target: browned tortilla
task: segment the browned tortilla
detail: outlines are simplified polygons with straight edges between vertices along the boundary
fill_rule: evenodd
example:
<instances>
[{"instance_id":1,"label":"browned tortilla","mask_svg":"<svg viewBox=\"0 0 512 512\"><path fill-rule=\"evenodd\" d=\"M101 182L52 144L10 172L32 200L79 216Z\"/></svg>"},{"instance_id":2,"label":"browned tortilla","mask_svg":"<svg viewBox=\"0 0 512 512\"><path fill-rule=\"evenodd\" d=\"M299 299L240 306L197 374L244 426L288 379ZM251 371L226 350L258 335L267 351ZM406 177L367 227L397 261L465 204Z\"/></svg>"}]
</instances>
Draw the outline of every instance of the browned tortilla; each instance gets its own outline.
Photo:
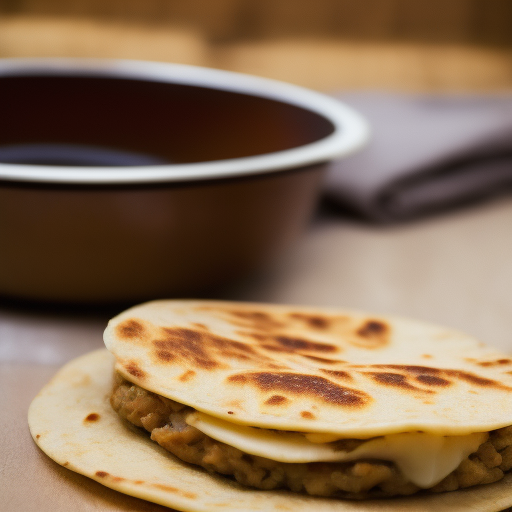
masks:
<instances>
[{"instance_id":1,"label":"browned tortilla","mask_svg":"<svg viewBox=\"0 0 512 512\"><path fill-rule=\"evenodd\" d=\"M512 476L507 474L500 482L452 492L359 502L307 496L302 494L275 490L263 491L246 488L223 477L216 477L199 468L181 462L151 440L138 429L128 427L111 408L108 398L111 392L113 359L107 351L101 350L82 357L66 365L39 394L34 400L29 410L29 424L33 438L43 451L63 466L87 476L113 489L179 510L199 512L213 511L236 512L244 511L261 512L305 511L326 512L496 512L512 505Z\"/></svg>"}]
</instances>

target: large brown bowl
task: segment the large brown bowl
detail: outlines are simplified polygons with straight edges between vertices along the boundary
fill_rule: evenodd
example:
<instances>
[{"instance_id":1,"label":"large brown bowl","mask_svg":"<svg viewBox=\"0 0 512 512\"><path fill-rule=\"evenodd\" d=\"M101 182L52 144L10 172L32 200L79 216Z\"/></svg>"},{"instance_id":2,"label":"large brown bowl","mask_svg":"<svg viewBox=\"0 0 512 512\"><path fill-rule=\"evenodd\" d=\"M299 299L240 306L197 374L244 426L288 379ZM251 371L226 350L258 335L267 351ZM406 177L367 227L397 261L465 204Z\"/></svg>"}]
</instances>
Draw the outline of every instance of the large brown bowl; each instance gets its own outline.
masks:
<instances>
[{"instance_id":1,"label":"large brown bowl","mask_svg":"<svg viewBox=\"0 0 512 512\"><path fill-rule=\"evenodd\" d=\"M189 66L126 61L42 60L0 60L0 100L2 115L0 126L0 295L19 298L76 303L102 303L191 294L236 279L272 260L296 239L311 216L325 162L358 149L367 139L367 126L357 113L332 99L295 86L249 76Z\"/></svg>"}]
</instances>

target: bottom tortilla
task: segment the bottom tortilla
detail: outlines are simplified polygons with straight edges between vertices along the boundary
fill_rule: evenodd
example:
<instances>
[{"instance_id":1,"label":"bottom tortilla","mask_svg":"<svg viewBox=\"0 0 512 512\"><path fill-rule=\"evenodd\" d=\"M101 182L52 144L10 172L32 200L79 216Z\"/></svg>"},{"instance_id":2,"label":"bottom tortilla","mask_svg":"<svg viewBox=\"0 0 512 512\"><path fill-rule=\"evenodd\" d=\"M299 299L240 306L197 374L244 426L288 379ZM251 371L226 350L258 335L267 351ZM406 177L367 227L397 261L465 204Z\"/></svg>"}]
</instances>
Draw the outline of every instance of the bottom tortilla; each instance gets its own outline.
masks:
<instances>
[{"instance_id":1,"label":"bottom tortilla","mask_svg":"<svg viewBox=\"0 0 512 512\"><path fill-rule=\"evenodd\" d=\"M288 511L314 510L318 512L472 512L496 512L512 506L512 473L496 483L446 493L418 495L400 498L362 501L358 502L309 496L286 491L264 491L245 488L224 477L210 474L203 470L180 461L154 442L143 432L121 421L109 404L114 360L110 353L103 349L75 359L62 368L37 396L30 406L28 419L32 437L45 453L62 466L89 477L114 490L182 511L201 512L222 510L226 512L251 511Z\"/></svg>"}]
</instances>

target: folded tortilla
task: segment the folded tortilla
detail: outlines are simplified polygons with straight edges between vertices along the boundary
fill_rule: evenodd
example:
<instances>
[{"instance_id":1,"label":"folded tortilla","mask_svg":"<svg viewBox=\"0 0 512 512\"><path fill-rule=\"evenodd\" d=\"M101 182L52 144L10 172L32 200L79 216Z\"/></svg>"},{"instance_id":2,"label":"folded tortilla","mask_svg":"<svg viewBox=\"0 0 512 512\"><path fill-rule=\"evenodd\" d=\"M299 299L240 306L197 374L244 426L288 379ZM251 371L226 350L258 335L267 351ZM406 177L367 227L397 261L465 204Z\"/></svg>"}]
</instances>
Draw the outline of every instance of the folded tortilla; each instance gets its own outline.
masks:
<instances>
[{"instance_id":1,"label":"folded tortilla","mask_svg":"<svg viewBox=\"0 0 512 512\"><path fill-rule=\"evenodd\" d=\"M132 308L111 321L105 333L105 343L114 356L116 370L127 382L125 388L183 408L179 417L209 440L250 455L294 465L381 459L426 479L424 489L431 479L417 461L429 454L432 468L439 472L439 461L455 467L487 441L490 432L512 425L512 360L464 334L408 320L347 312L281 306L195 301L159 301ZM461 510L497 511L512 504L508 473L501 481L459 491L362 502L326 499L283 490L254 490L180 461L119 419L109 403L114 359L105 351L97 352L71 363L44 389L31 405L29 421L34 439L55 461L120 491L182 510L218 510L220 502L226 510L282 510L314 506L322 510ZM151 431L146 424L126 419ZM347 448L347 440L357 444Z\"/></svg>"}]
</instances>

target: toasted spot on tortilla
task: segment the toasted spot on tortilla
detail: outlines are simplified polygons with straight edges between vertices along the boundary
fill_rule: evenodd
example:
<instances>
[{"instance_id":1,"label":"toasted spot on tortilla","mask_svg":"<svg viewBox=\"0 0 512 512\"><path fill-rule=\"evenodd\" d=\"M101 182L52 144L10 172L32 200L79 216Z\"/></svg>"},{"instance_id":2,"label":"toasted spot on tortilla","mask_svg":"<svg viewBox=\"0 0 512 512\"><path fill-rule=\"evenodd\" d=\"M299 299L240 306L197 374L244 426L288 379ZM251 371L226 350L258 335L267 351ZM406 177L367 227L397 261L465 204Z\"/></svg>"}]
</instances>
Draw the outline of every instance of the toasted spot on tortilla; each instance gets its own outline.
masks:
<instances>
[{"instance_id":1,"label":"toasted spot on tortilla","mask_svg":"<svg viewBox=\"0 0 512 512\"><path fill-rule=\"evenodd\" d=\"M36 435L36 439L38 439L42 436L39 434L38 434Z\"/></svg>"},{"instance_id":2,"label":"toasted spot on tortilla","mask_svg":"<svg viewBox=\"0 0 512 512\"><path fill-rule=\"evenodd\" d=\"M402 365L386 364L388 365L380 364L376 364L372 365L369 365L366 367L398 370L413 375L423 374L432 375L441 375L444 370L437 368L425 366L417 365Z\"/></svg>"},{"instance_id":3,"label":"toasted spot on tortilla","mask_svg":"<svg viewBox=\"0 0 512 512\"><path fill-rule=\"evenodd\" d=\"M300 414L302 418L309 419L315 419L315 415L308 411L302 411Z\"/></svg>"},{"instance_id":4,"label":"toasted spot on tortilla","mask_svg":"<svg viewBox=\"0 0 512 512\"><path fill-rule=\"evenodd\" d=\"M447 386L455 380L466 381L464 382L481 387L492 387L503 390L512 391L512 388L494 380L474 374L470 372L460 370L439 368L415 365L391 365L375 364L373 365L351 365L350 368L360 368L392 369L400 372L404 379L409 376L421 381L426 384L435 385L434 381L440 386ZM430 378L431 377L437 377L438 380Z\"/></svg>"},{"instance_id":5,"label":"toasted spot on tortilla","mask_svg":"<svg viewBox=\"0 0 512 512\"><path fill-rule=\"evenodd\" d=\"M335 352L339 349L334 345L305 339L301 338L297 338L285 336L274 336L274 341L281 346L293 351L298 350L303 350L317 352Z\"/></svg>"},{"instance_id":6,"label":"toasted spot on tortilla","mask_svg":"<svg viewBox=\"0 0 512 512\"><path fill-rule=\"evenodd\" d=\"M62 465L65 467L69 465L69 461L65 461Z\"/></svg>"},{"instance_id":7,"label":"toasted spot on tortilla","mask_svg":"<svg viewBox=\"0 0 512 512\"><path fill-rule=\"evenodd\" d=\"M483 367L490 367L504 365L512 364L512 360L510 359L503 358L498 360L490 361L485 361L477 362L476 364Z\"/></svg>"},{"instance_id":8,"label":"toasted spot on tortilla","mask_svg":"<svg viewBox=\"0 0 512 512\"><path fill-rule=\"evenodd\" d=\"M240 341L212 334L208 332L178 327L180 328L162 328L163 335L152 341L154 356L159 363L174 363L178 365L184 362L188 364L192 363L196 368L210 370L229 367L233 360L254 362L260 365L268 365L273 364L271 359L248 344Z\"/></svg>"},{"instance_id":9,"label":"toasted spot on tortilla","mask_svg":"<svg viewBox=\"0 0 512 512\"><path fill-rule=\"evenodd\" d=\"M436 376L431 375L427 375L421 374L416 377L416 380L421 383L424 384L431 386L448 386L452 384L450 381Z\"/></svg>"},{"instance_id":10,"label":"toasted spot on tortilla","mask_svg":"<svg viewBox=\"0 0 512 512\"><path fill-rule=\"evenodd\" d=\"M429 354L422 354L421 358L422 357L426 359L431 359L433 356Z\"/></svg>"},{"instance_id":11,"label":"toasted spot on tortilla","mask_svg":"<svg viewBox=\"0 0 512 512\"><path fill-rule=\"evenodd\" d=\"M389 342L390 329L387 324L381 321L377 320L367 320L364 324L357 329L356 333L358 337L363 338L367 342L371 342L375 346L380 346L387 345Z\"/></svg>"},{"instance_id":12,"label":"toasted spot on tortilla","mask_svg":"<svg viewBox=\"0 0 512 512\"><path fill-rule=\"evenodd\" d=\"M322 364L338 364L336 363L343 364L347 362L343 360L334 359L330 359L316 356L307 354L301 354L303 357Z\"/></svg>"},{"instance_id":13,"label":"toasted spot on tortilla","mask_svg":"<svg viewBox=\"0 0 512 512\"><path fill-rule=\"evenodd\" d=\"M95 422L99 420L100 419L100 415L96 413L90 413L84 420L84 422Z\"/></svg>"},{"instance_id":14,"label":"toasted spot on tortilla","mask_svg":"<svg viewBox=\"0 0 512 512\"><path fill-rule=\"evenodd\" d=\"M109 473L102 471L98 471L94 474L99 477L104 478L110 475L109 474Z\"/></svg>"},{"instance_id":15,"label":"toasted spot on tortilla","mask_svg":"<svg viewBox=\"0 0 512 512\"><path fill-rule=\"evenodd\" d=\"M328 329L331 324L331 319L326 316L315 315L311 315L303 313L292 313L288 316L291 318L304 321L308 326L318 330L324 329Z\"/></svg>"},{"instance_id":16,"label":"toasted spot on tortilla","mask_svg":"<svg viewBox=\"0 0 512 512\"><path fill-rule=\"evenodd\" d=\"M140 320L132 318L126 320L120 324L116 328L116 333L119 338L124 339L132 339L136 338L139 339L144 338L146 334L146 330L144 326Z\"/></svg>"},{"instance_id":17,"label":"toasted spot on tortilla","mask_svg":"<svg viewBox=\"0 0 512 512\"><path fill-rule=\"evenodd\" d=\"M232 411L227 411L227 414L231 415L235 413Z\"/></svg>"},{"instance_id":18,"label":"toasted spot on tortilla","mask_svg":"<svg viewBox=\"0 0 512 512\"><path fill-rule=\"evenodd\" d=\"M145 373L140 367L137 362L133 361L128 361L124 366L127 372L131 375L135 377L140 379L144 379L146 375Z\"/></svg>"},{"instance_id":19,"label":"toasted spot on tortilla","mask_svg":"<svg viewBox=\"0 0 512 512\"><path fill-rule=\"evenodd\" d=\"M244 374L236 374L228 377L228 382L237 383L243 383L247 382L248 379L247 378Z\"/></svg>"},{"instance_id":20,"label":"toasted spot on tortilla","mask_svg":"<svg viewBox=\"0 0 512 512\"><path fill-rule=\"evenodd\" d=\"M270 398L265 401L266 406L267 405L274 405L278 406L280 405L284 405L290 401L285 397L281 395L272 395Z\"/></svg>"},{"instance_id":21,"label":"toasted spot on tortilla","mask_svg":"<svg viewBox=\"0 0 512 512\"><path fill-rule=\"evenodd\" d=\"M371 377L375 382L388 386L397 387L406 390L420 391L424 392L431 393L432 391L419 388L410 384L407 380L407 376L399 373L389 372L360 372Z\"/></svg>"},{"instance_id":22,"label":"toasted spot on tortilla","mask_svg":"<svg viewBox=\"0 0 512 512\"><path fill-rule=\"evenodd\" d=\"M249 325L257 330L267 331L283 327L285 324L281 321L275 318L269 313L261 311L245 310L230 310L225 311L244 325Z\"/></svg>"},{"instance_id":23,"label":"toasted spot on tortilla","mask_svg":"<svg viewBox=\"0 0 512 512\"><path fill-rule=\"evenodd\" d=\"M343 387L323 377L313 375L297 373L269 372L251 372L253 373L236 374L229 377L227 382L241 384L251 384L262 391L279 391L285 394L315 398L327 403L348 407L359 407L364 405L369 402L370 398L367 394L361 391L349 388Z\"/></svg>"},{"instance_id":24,"label":"toasted spot on tortilla","mask_svg":"<svg viewBox=\"0 0 512 512\"><path fill-rule=\"evenodd\" d=\"M323 373L340 380L353 380L353 377L348 372L339 370L323 369L319 369Z\"/></svg>"},{"instance_id":25,"label":"toasted spot on tortilla","mask_svg":"<svg viewBox=\"0 0 512 512\"><path fill-rule=\"evenodd\" d=\"M206 349L208 345L203 339L203 333L195 330L184 328L163 328L163 337L152 341L155 350L154 353L158 362L163 363L186 361L193 363L196 367L204 369L213 369L222 366Z\"/></svg>"},{"instance_id":26,"label":"toasted spot on tortilla","mask_svg":"<svg viewBox=\"0 0 512 512\"><path fill-rule=\"evenodd\" d=\"M196 372L192 370L189 370L180 375L179 380L182 382L187 382L193 378L196 374Z\"/></svg>"},{"instance_id":27,"label":"toasted spot on tortilla","mask_svg":"<svg viewBox=\"0 0 512 512\"><path fill-rule=\"evenodd\" d=\"M184 497L191 499L195 499L197 498L197 494L190 492L186 491L182 491L179 489L175 487L163 484L152 484L153 487L169 492L179 494Z\"/></svg>"},{"instance_id":28,"label":"toasted spot on tortilla","mask_svg":"<svg viewBox=\"0 0 512 512\"><path fill-rule=\"evenodd\" d=\"M512 391L512 388L504 385L494 380L486 378L476 375L472 373L459 370L443 370L449 375L472 384L482 387L493 387L498 388L504 390Z\"/></svg>"}]
</instances>

